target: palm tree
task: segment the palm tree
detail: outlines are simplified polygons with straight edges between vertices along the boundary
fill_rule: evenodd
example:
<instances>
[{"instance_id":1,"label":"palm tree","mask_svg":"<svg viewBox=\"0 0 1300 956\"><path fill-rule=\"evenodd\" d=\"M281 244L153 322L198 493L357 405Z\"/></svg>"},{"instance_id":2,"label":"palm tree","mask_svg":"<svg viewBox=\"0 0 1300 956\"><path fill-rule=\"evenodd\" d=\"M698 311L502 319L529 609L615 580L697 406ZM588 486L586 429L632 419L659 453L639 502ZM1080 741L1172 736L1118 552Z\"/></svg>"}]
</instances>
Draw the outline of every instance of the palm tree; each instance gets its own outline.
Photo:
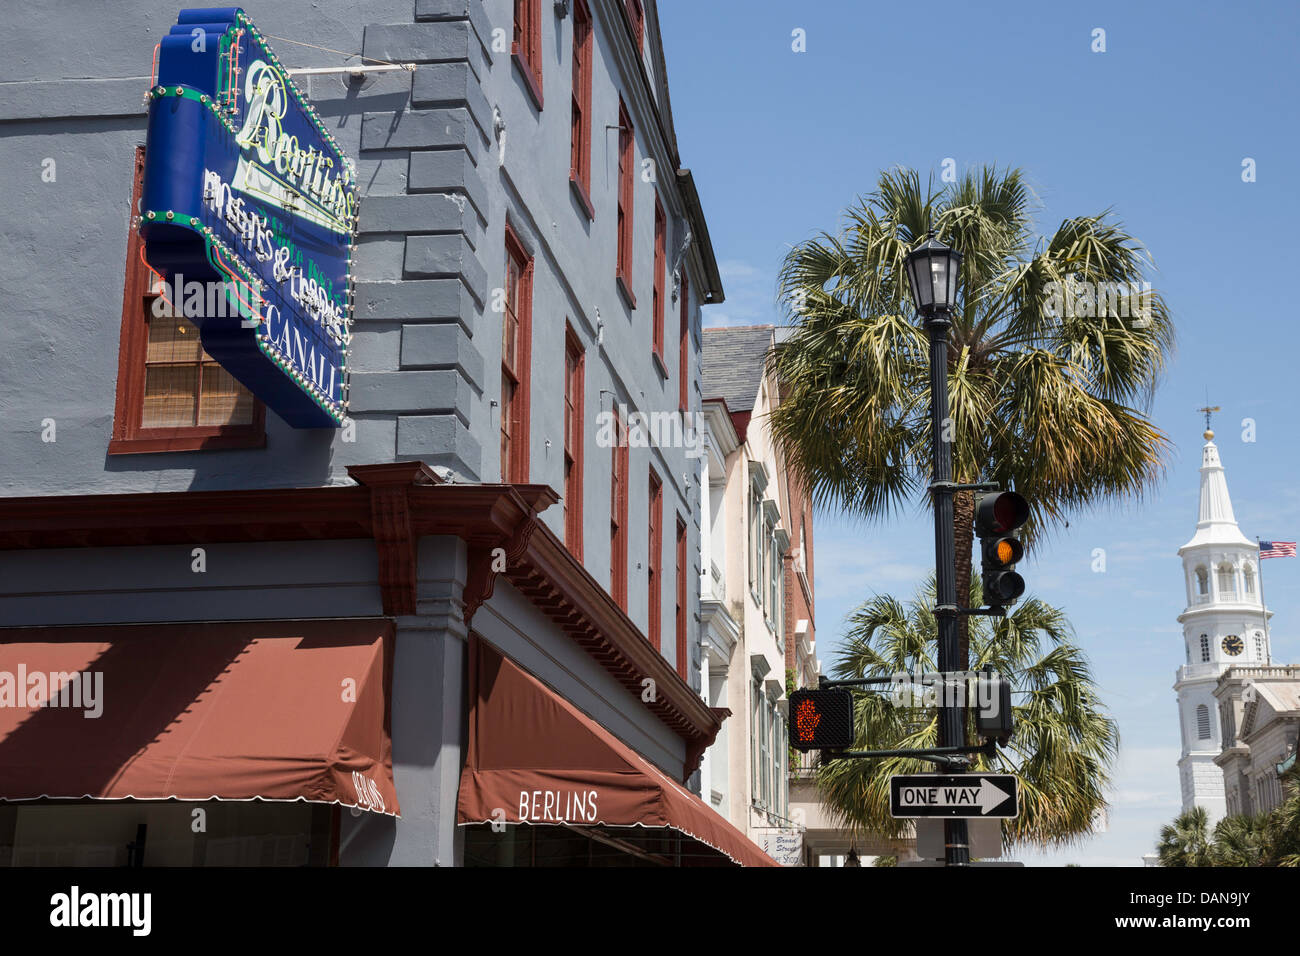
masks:
<instances>
[{"instance_id":1,"label":"palm tree","mask_svg":"<svg viewBox=\"0 0 1300 956\"><path fill-rule=\"evenodd\" d=\"M1060 610L1032 597L1019 605L1004 619L980 618L971 623L971 642L975 669L991 669L1012 681L1015 727L1009 742L992 761L980 757L971 769L1018 774L1021 786L1019 817L1002 825L1005 843L1064 844L1090 831L1098 813L1106 807L1105 790L1118 746L1117 725L1101 708L1087 661L1073 641L1070 625ZM877 595L852 613L845 648L833 671L841 678L889 677L901 673L934 672L935 586L932 577L905 605L890 595ZM893 837L905 836L908 823L890 817L890 775L934 770L933 764L913 758L833 760L819 768L817 785L825 803L844 825ZM890 693L855 695L855 723L859 747L877 749L932 748L938 744L938 710L934 707L901 707ZM979 582L971 584L970 601L981 600Z\"/></svg>"},{"instance_id":2,"label":"palm tree","mask_svg":"<svg viewBox=\"0 0 1300 956\"><path fill-rule=\"evenodd\" d=\"M1286 796L1282 803L1270 813L1266 830L1267 850L1266 865L1290 867L1300 867L1300 762L1296 762L1280 777Z\"/></svg>"},{"instance_id":3,"label":"palm tree","mask_svg":"<svg viewBox=\"0 0 1300 956\"><path fill-rule=\"evenodd\" d=\"M1253 816L1237 815L1224 817L1208 835L1208 816L1204 808L1196 807L1179 815L1172 824L1162 828L1158 848L1160 866L1213 866L1226 867L1267 866L1300 867L1300 765L1293 765L1281 777L1286 795L1282 803L1268 812Z\"/></svg>"},{"instance_id":4,"label":"palm tree","mask_svg":"<svg viewBox=\"0 0 1300 956\"><path fill-rule=\"evenodd\" d=\"M1249 867L1263 865L1269 852L1268 826L1270 817L1267 813L1254 816L1238 815L1226 817L1215 826L1210 846L1211 865L1223 867Z\"/></svg>"},{"instance_id":5,"label":"palm tree","mask_svg":"<svg viewBox=\"0 0 1300 956\"><path fill-rule=\"evenodd\" d=\"M1158 291L1116 301L1111 283L1141 283L1147 258L1139 243L1106 213L1064 220L1051 236L1035 242L1030 191L1020 170L984 167L939 190L922 186L917 171L901 168L881 173L876 190L848 211L845 228L837 237L826 233L794 247L783 263L778 286L793 314L791 339L769 359L783 395L770 420L775 441L819 504L838 505L854 517L884 518L928 483L930 436L927 338L913 318L903 263L908 252L931 231L964 255L958 308L953 317L948 368L955 481L995 481L1024 495L1033 509L1027 541L1082 507L1140 496L1161 476L1169 439L1144 416L1174 341L1172 321ZM957 588L965 594L971 577L973 495L962 491L954 501ZM961 618L959 661L968 659L969 622Z\"/></svg>"},{"instance_id":6,"label":"palm tree","mask_svg":"<svg viewBox=\"0 0 1300 956\"><path fill-rule=\"evenodd\" d=\"M1213 865L1208 833L1208 814L1204 807L1196 806L1180 814L1171 825L1166 825L1161 830L1157 851L1160 867L1197 867Z\"/></svg>"}]
</instances>

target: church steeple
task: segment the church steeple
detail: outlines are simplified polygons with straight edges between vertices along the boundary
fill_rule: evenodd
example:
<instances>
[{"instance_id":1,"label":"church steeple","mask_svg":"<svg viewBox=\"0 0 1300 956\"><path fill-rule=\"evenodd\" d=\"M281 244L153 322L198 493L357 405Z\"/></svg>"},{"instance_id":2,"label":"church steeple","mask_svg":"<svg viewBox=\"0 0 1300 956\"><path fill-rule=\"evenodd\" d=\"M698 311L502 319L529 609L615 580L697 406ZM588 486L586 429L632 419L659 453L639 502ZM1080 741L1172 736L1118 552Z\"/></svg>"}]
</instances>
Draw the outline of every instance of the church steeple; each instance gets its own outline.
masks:
<instances>
[{"instance_id":1,"label":"church steeple","mask_svg":"<svg viewBox=\"0 0 1300 956\"><path fill-rule=\"evenodd\" d=\"M1200 476L1198 518L1194 536L1177 551L1183 563L1187 604L1178 619L1183 629L1185 661L1176 678L1183 753L1179 762L1183 809L1205 806L1213 822L1225 813L1223 771L1213 760L1223 749L1215 690L1220 674L1235 664L1267 664L1269 655L1263 624L1267 613L1260 601L1258 582L1258 544L1244 536L1236 520L1209 416L1219 408L1205 406L1206 424Z\"/></svg>"}]
</instances>

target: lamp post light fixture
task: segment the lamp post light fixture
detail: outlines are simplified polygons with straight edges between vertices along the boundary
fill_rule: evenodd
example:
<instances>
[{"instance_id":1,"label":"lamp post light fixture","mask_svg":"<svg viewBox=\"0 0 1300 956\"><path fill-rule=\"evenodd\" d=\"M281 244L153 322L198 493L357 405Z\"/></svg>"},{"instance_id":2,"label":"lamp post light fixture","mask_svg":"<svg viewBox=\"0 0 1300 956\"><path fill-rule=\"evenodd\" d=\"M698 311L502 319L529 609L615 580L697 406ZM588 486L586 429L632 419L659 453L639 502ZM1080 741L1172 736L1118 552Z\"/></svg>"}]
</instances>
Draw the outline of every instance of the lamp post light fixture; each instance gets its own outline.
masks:
<instances>
[{"instance_id":1,"label":"lamp post light fixture","mask_svg":"<svg viewBox=\"0 0 1300 956\"><path fill-rule=\"evenodd\" d=\"M912 301L917 312L925 318L949 315L956 304L959 276L962 257L961 253L937 241L932 234L924 243L908 255L905 260Z\"/></svg>"},{"instance_id":2,"label":"lamp post light fixture","mask_svg":"<svg viewBox=\"0 0 1300 956\"><path fill-rule=\"evenodd\" d=\"M944 426L949 413L947 364L950 317L956 305L962 254L936 240L932 234L906 257L905 263L914 307L922 319L930 340L929 362L932 440L932 478L930 489L933 498L935 518L936 604L938 667L945 674L965 667L956 660L959 652L952 479L951 429ZM946 865L969 865L968 829L965 819L945 820ZM958 747L966 744L963 709L947 705L940 710L940 747Z\"/></svg>"}]
</instances>

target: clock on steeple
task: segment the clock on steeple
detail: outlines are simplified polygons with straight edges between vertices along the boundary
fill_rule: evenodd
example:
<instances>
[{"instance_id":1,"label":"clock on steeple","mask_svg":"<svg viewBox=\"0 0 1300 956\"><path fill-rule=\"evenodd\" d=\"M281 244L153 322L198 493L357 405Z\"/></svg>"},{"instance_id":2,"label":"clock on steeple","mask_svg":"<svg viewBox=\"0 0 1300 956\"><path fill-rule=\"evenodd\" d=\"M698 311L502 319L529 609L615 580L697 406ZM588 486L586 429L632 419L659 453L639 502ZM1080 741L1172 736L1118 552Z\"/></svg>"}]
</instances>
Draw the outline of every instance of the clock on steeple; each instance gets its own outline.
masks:
<instances>
[{"instance_id":1,"label":"clock on steeple","mask_svg":"<svg viewBox=\"0 0 1300 956\"><path fill-rule=\"evenodd\" d=\"M1224 637L1221 643L1222 648L1225 653L1231 656L1236 656L1242 653L1244 649L1244 643L1240 636L1234 635L1229 635Z\"/></svg>"}]
</instances>

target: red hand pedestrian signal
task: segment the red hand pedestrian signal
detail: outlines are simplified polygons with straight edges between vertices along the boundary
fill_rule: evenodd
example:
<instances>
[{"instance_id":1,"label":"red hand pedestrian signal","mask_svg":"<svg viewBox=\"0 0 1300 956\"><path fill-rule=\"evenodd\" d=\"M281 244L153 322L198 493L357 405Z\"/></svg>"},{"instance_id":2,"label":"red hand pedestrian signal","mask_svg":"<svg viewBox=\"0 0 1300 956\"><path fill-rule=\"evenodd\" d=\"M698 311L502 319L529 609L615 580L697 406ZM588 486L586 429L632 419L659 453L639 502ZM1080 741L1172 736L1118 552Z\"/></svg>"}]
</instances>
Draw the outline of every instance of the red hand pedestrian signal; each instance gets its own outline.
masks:
<instances>
[{"instance_id":1,"label":"red hand pedestrian signal","mask_svg":"<svg viewBox=\"0 0 1300 956\"><path fill-rule=\"evenodd\" d=\"M790 693L789 701L794 727L791 745L801 751L818 750L844 750L852 747L854 740L853 707L851 693L846 689L837 688L824 690L797 690Z\"/></svg>"},{"instance_id":2,"label":"red hand pedestrian signal","mask_svg":"<svg viewBox=\"0 0 1300 956\"><path fill-rule=\"evenodd\" d=\"M816 728L821 718L813 701L805 698L798 705L796 712L796 729L797 739L801 742L811 743L815 738Z\"/></svg>"}]
</instances>

